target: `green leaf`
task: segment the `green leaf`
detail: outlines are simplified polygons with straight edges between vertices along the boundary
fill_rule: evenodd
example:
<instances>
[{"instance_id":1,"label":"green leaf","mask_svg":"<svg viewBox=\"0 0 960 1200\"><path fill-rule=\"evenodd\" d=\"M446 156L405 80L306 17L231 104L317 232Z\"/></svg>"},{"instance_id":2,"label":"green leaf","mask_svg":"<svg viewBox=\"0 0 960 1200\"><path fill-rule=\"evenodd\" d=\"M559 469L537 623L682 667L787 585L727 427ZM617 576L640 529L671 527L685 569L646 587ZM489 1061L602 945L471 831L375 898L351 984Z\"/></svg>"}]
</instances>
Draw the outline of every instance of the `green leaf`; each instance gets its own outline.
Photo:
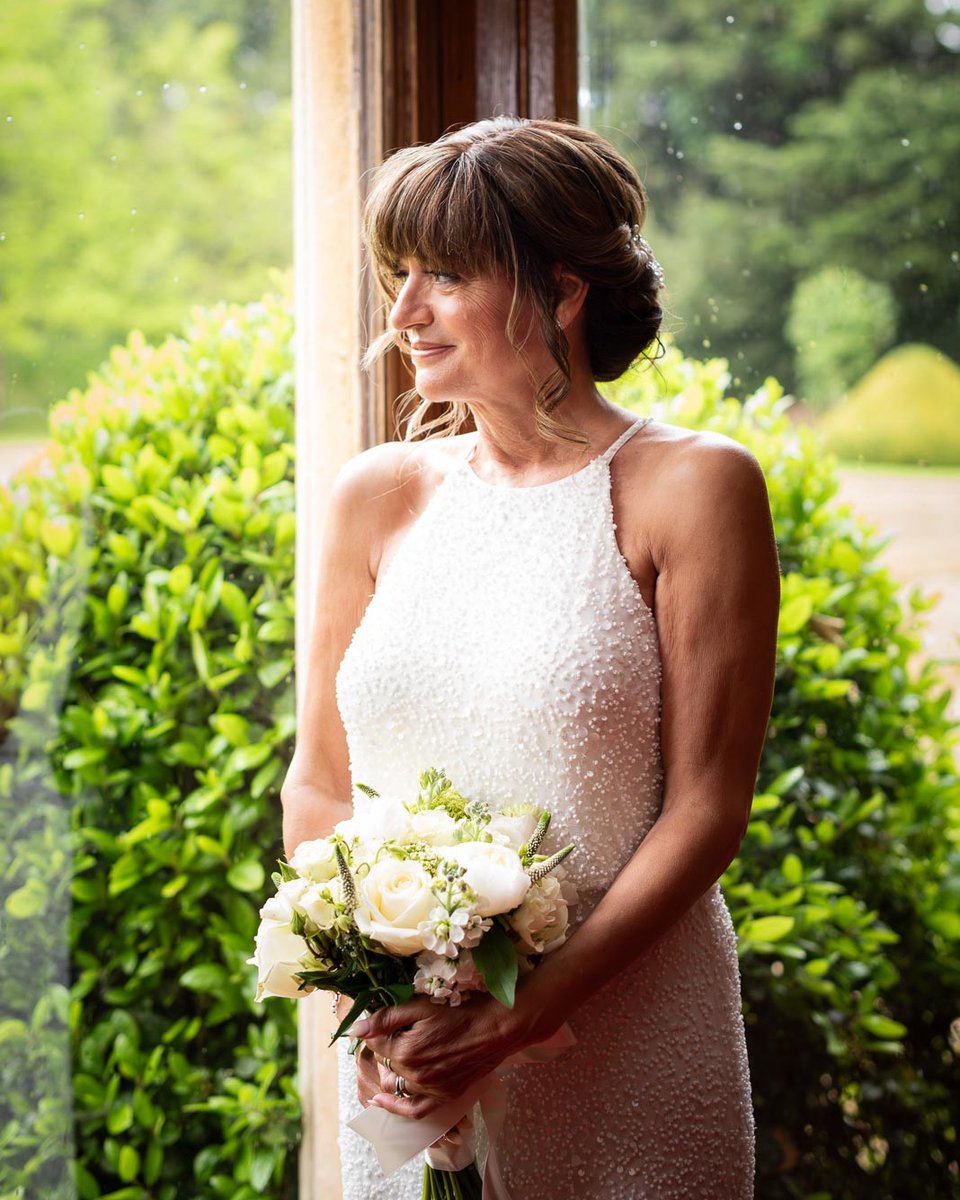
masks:
<instances>
[{"instance_id":1,"label":"green leaf","mask_svg":"<svg viewBox=\"0 0 960 1200\"><path fill-rule=\"evenodd\" d=\"M30 880L28 883L12 892L7 896L4 907L7 913L12 917L18 919L27 919L35 916L43 910L46 904L47 892L39 880Z\"/></svg>"},{"instance_id":2,"label":"green leaf","mask_svg":"<svg viewBox=\"0 0 960 1200\"><path fill-rule=\"evenodd\" d=\"M117 1173L123 1182L128 1183L135 1179L140 1169L140 1155L134 1147L129 1145L123 1145L120 1150L118 1160Z\"/></svg>"},{"instance_id":3,"label":"green leaf","mask_svg":"<svg viewBox=\"0 0 960 1200\"><path fill-rule=\"evenodd\" d=\"M269 1150L260 1150L254 1152L251 1157L249 1175L250 1184L256 1192L261 1193L265 1192L272 1176L275 1159L275 1151Z\"/></svg>"},{"instance_id":4,"label":"green leaf","mask_svg":"<svg viewBox=\"0 0 960 1200\"><path fill-rule=\"evenodd\" d=\"M784 877L787 882L793 885L799 884L802 880L803 876L803 869L802 862L798 855L794 853L789 853L784 857L781 869Z\"/></svg>"},{"instance_id":5,"label":"green leaf","mask_svg":"<svg viewBox=\"0 0 960 1200\"><path fill-rule=\"evenodd\" d=\"M122 1132L130 1127L133 1122L133 1108L128 1102L114 1107L107 1114L106 1127L109 1133L114 1134Z\"/></svg>"},{"instance_id":6,"label":"green leaf","mask_svg":"<svg viewBox=\"0 0 960 1200\"><path fill-rule=\"evenodd\" d=\"M211 963L197 965L189 969L180 976L180 982L184 987L201 992L215 992L224 987L228 980L228 974L223 966Z\"/></svg>"},{"instance_id":7,"label":"green leaf","mask_svg":"<svg viewBox=\"0 0 960 1200\"><path fill-rule=\"evenodd\" d=\"M767 916L748 921L742 931L742 936L752 941L759 942L776 942L791 932L795 924L795 918L783 916Z\"/></svg>"},{"instance_id":8,"label":"green leaf","mask_svg":"<svg viewBox=\"0 0 960 1200\"><path fill-rule=\"evenodd\" d=\"M518 961L515 946L501 924L495 923L472 951L474 962L490 993L508 1008L513 1008L516 982L518 974Z\"/></svg>"},{"instance_id":9,"label":"green leaf","mask_svg":"<svg viewBox=\"0 0 960 1200\"><path fill-rule=\"evenodd\" d=\"M368 990L362 993L356 998L347 1015L337 1028L328 1044L330 1046L344 1034L366 1008L373 995L372 991Z\"/></svg>"},{"instance_id":10,"label":"green leaf","mask_svg":"<svg viewBox=\"0 0 960 1200\"><path fill-rule=\"evenodd\" d=\"M233 865L227 873L227 882L236 890L247 893L257 892L264 886L265 878L265 870L259 861L249 859Z\"/></svg>"},{"instance_id":11,"label":"green leaf","mask_svg":"<svg viewBox=\"0 0 960 1200\"><path fill-rule=\"evenodd\" d=\"M886 1040L902 1038L907 1032L907 1027L900 1023L879 1013L872 1013L862 1016L862 1022L865 1028L873 1035Z\"/></svg>"},{"instance_id":12,"label":"green leaf","mask_svg":"<svg viewBox=\"0 0 960 1200\"><path fill-rule=\"evenodd\" d=\"M799 595L788 601L782 606L780 614L779 629L780 635L797 633L808 621L813 612L813 598L809 595Z\"/></svg>"},{"instance_id":13,"label":"green leaf","mask_svg":"<svg viewBox=\"0 0 960 1200\"><path fill-rule=\"evenodd\" d=\"M960 914L950 911L938 911L926 914L924 919L929 927L950 940L960 940Z\"/></svg>"}]
</instances>

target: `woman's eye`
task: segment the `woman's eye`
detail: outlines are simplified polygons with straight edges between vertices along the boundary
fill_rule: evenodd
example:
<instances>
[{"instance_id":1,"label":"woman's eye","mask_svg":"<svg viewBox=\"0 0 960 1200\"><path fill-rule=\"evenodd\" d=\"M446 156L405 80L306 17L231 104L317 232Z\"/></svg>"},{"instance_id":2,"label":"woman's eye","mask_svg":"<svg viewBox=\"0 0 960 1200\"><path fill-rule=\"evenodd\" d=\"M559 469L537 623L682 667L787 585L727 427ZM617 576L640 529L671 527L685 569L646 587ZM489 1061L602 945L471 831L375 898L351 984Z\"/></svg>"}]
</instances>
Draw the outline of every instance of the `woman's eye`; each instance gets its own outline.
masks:
<instances>
[{"instance_id":1,"label":"woman's eye","mask_svg":"<svg viewBox=\"0 0 960 1200\"><path fill-rule=\"evenodd\" d=\"M432 273L437 279L448 282L456 282L461 278L457 274L450 272L445 272L437 271Z\"/></svg>"}]
</instances>

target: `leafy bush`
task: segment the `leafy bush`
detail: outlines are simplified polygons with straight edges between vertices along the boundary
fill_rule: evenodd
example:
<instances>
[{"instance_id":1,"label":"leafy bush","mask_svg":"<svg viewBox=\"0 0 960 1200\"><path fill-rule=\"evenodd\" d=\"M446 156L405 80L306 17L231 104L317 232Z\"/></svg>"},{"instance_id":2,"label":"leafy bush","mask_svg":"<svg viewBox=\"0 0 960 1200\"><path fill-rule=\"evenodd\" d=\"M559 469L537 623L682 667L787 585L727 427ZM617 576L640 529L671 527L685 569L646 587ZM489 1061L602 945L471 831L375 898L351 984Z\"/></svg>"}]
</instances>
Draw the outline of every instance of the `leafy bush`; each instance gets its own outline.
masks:
<instances>
[{"instance_id":1,"label":"leafy bush","mask_svg":"<svg viewBox=\"0 0 960 1200\"><path fill-rule=\"evenodd\" d=\"M248 957L265 880L281 850L277 791L294 735L293 657L292 319L287 298L267 297L262 304L195 311L185 336L151 348L136 334L53 416L47 462L0 492L0 818L4 823L0 944L0 1196L70 1197L72 1154L80 1197L124 1200L294 1196L299 1125L294 1004L256 1005ZM723 882L740 937L746 1015L759 1128L759 1200L946 1195L956 1184L956 1042L948 1041L960 985L960 799L945 689L929 663L911 677L915 620L931 604L914 591L904 613L893 580L875 561L880 542L847 507L835 505L835 465L808 430L790 431L775 380L742 403L728 397L726 364L685 360L672 350L655 371L629 377L606 391L673 424L717 430L748 444L766 470L784 574L777 688L749 837Z\"/></svg>"},{"instance_id":2,"label":"leafy bush","mask_svg":"<svg viewBox=\"0 0 960 1200\"><path fill-rule=\"evenodd\" d=\"M723 360L696 363L670 351L654 371L630 375L603 390L615 400L676 425L716 431L748 445L765 470L783 575L776 689L751 823L740 854L721 880L739 936L746 1024L758 1125L758 1200L854 1200L867 1195L937 1200L957 1189L957 1056L960 1051L960 780L951 745L957 742L957 726L945 715L951 692L931 662L909 670L920 648L916 624L934 602L912 589L906 613L896 598L898 584L876 560L884 540L847 506L832 502L838 488L835 463L808 428L793 432L784 413L790 402L773 379L742 403L727 394L729 375Z\"/></svg>"},{"instance_id":3,"label":"leafy bush","mask_svg":"<svg viewBox=\"0 0 960 1200\"><path fill-rule=\"evenodd\" d=\"M814 408L824 409L836 402L873 364L879 355L894 339L896 331L896 306L889 285L870 279L849 267L827 266L800 281L793 292L786 327L787 337L795 349L797 376L803 398Z\"/></svg>"},{"instance_id":4,"label":"leafy bush","mask_svg":"<svg viewBox=\"0 0 960 1200\"><path fill-rule=\"evenodd\" d=\"M72 1197L71 1160L79 1197L131 1200L295 1195L300 1107L296 1087L296 1006L255 1004L250 954L268 872L281 852L278 790L294 745L293 580L294 547L292 313L285 297L268 297L260 304L194 309L187 333L153 348L134 332L81 391L52 411L47 459L0 494L0 696L5 763L0 768L0 816L4 823L2 926L0 1196Z\"/></svg>"},{"instance_id":5,"label":"leafy bush","mask_svg":"<svg viewBox=\"0 0 960 1200\"><path fill-rule=\"evenodd\" d=\"M960 366L929 345L907 344L894 348L882 358L836 407L822 417L818 427L821 440L835 453L849 460L939 465L960 465Z\"/></svg>"}]
</instances>

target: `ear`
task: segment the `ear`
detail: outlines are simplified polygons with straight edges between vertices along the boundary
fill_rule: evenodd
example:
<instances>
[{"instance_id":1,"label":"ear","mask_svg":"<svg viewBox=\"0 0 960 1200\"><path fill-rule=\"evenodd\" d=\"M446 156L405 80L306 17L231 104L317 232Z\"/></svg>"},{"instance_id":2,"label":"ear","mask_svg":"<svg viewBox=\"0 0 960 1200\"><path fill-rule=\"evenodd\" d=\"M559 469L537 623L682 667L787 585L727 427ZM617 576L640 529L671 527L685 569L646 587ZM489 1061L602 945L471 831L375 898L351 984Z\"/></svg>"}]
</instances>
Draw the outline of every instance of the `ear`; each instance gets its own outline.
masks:
<instances>
[{"instance_id":1,"label":"ear","mask_svg":"<svg viewBox=\"0 0 960 1200\"><path fill-rule=\"evenodd\" d=\"M565 329L574 321L584 304L590 286L583 279L559 263L553 266L553 275L557 300L555 306L555 317L559 325Z\"/></svg>"}]
</instances>

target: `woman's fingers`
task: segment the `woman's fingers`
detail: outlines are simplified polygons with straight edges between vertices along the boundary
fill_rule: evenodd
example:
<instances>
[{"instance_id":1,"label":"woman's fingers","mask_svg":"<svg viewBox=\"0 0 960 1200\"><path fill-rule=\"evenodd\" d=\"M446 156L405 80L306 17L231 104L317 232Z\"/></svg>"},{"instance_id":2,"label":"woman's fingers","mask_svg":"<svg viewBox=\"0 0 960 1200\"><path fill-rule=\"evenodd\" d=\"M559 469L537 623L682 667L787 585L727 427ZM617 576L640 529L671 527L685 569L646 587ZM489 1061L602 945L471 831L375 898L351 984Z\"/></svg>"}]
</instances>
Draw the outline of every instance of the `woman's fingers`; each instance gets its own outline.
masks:
<instances>
[{"instance_id":1,"label":"woman's fingers","mask_svg":"<svg viewBox=\"0 0 960 1200\"><path fill-rule=\"evenodd\" d=\"M395 1095L392 1091L388 1092L382 1091L370 1100L371 1105L414 1119L419 1119L429 1115L447 1103L447 1099L435 1097L425 1093L417 1095L413 1094L403 1097ZM408 1087L408 1092L412 1090Z\"/></svg>"},{"instance_id":2,"label":"woman's fingers","mask_svg":"<svg viewBox=\"0 0 960 1200\"><path fill-rule=\"evenodd\" d=\"M358 1097L361 1103L365 1107L369 1106L373 1098L384 1090L384 1083L382 1077L383 1068L377 1062L372 1053L364 1050L358 1050L356 1056Z\"/></svg>"}]
</instances>

